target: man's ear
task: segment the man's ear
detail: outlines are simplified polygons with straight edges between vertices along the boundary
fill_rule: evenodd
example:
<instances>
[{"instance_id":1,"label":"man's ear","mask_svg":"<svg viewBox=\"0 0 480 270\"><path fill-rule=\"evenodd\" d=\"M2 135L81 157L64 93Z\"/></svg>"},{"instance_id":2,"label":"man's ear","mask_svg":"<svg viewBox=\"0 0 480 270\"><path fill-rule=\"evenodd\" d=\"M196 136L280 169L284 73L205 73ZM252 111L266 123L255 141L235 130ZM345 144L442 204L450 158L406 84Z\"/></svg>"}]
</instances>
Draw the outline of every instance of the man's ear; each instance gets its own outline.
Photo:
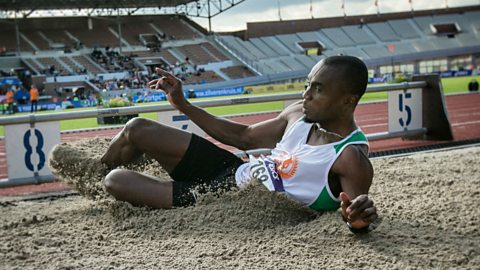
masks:
<instances>
[{"instance_id":1,"label":"man's ear","mask_svg":"<svg viewBox=\"0 0 480 270\"><path fill-rule=\"evenodd\" d=\"M351 95L346 95L344 100L344 104L349 106L350 107L355 107L357 104L359 100L359 99L358 95L354 95L350 94Z\"/></svg>"}]
</instances>

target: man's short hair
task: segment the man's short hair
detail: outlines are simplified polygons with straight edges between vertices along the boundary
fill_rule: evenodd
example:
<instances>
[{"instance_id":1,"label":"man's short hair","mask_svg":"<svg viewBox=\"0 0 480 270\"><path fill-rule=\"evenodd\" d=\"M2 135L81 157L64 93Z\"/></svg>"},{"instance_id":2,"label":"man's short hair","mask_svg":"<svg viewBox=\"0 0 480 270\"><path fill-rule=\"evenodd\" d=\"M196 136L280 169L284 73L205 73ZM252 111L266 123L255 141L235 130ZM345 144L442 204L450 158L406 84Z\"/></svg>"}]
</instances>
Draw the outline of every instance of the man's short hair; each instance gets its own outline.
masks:
<instances>
[{"instance_id":1,"label":"man's short hair","mask_svg":"<svg viewBox=\"0 0 480 270\"><path fill-rule=\"evenodd\" d=\"M328 66L336 68L339 73L340 78L344 78L342 81L347 92L356 95L360 98L365 92L367 86L368 80L368 70L364 62L358 58L353 56L337 55L339 56L332 56L324 59L324 64Z\"/></svg>"}]
</instances>

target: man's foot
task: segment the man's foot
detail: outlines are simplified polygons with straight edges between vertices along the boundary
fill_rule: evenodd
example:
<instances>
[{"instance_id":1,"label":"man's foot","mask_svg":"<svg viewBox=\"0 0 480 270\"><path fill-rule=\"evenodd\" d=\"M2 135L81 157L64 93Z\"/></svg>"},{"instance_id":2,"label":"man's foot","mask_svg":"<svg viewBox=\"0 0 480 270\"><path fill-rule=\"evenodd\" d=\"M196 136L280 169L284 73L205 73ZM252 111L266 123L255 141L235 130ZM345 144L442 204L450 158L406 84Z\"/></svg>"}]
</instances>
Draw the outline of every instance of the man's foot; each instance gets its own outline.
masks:
<instances>
[{"instance_id":1,"label":"man's foot","mask_svg":"<svg viewBox=\"0 0 480 270\"><path fill-rule=\"evenodd\" d=\"M52 150L49 156L49 166L55 176L61 180L71 185L83 195L92 198L106 197L107 195L103 188L102 181L110 169L100 161L101 155L106 151L110 140L106 138L95 138L71 143L62 143L55 146Z\"/></svg>"}]
</instances>

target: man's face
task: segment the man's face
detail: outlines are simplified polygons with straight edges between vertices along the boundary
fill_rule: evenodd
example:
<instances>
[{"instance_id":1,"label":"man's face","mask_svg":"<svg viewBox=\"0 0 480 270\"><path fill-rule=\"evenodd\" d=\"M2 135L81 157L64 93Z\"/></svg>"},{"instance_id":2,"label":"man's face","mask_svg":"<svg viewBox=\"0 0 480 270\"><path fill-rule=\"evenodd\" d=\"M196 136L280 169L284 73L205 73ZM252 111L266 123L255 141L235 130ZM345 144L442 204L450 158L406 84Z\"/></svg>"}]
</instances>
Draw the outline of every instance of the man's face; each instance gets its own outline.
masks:
<instances>
[{"instance_id":1,"label":"man's face","mask_svg":"<svg viewBox=\"0 0 480 270\"><path fill-rule=\"evenodd\" d=\"M313 122L323 124L335 121L345 112L345 96L339 72L333 67L325 65L322 60L314 66L308 76L306 89L303 95L303 111L305 116L304 118L306 122Z\"/></svg>"}]
</instances>

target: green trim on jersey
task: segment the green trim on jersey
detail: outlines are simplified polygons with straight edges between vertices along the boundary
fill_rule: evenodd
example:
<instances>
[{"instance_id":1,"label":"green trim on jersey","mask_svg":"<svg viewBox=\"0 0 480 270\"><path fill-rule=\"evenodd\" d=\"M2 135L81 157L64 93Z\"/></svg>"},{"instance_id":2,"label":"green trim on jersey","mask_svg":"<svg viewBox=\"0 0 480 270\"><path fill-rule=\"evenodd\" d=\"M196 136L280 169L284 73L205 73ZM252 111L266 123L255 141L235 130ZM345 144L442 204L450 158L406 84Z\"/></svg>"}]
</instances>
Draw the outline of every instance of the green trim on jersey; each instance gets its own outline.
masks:
<instances>
[{"instance_id":1,"label":"green trim on jersey","mask_svg":"<svg viewBox=\"0 0 480 270\"><path fill-rule=\"evenodd\" d=\"M343 141L343 142L333 146L337 154L343 147L345 145L348 143L357 142L368 142L368 141L364 133L360 131L359 131L355 133L347 140Z\"/></svg>"},{"instance_id":2,"label":"green trim on jersey","mask_svg":"<svg viewBox=\"0 0 480 270\"><path fill-rule=\"evenodd\" d=\"M317 199L308 207L317 211L333 211L337 210L340 206L340 202L332 198L327 190L326 185L322 190L320 194ZM344 141L340 143L333 146L337 155L342 149L343 149L345 145L357 142L368 142L368 141L364 133L359 131L354 133L351 137Z\"/></svg>"},{"instance_id":3,"label":"green trim on jersey","mask_svg":"<svg viewBox=\"0 0 480 270\"><path fill-rule=\"evenodd\" d=\"M327 187L324 187L322 191L315 201L315 202L310 205L309 208L310 208L317 211L333 211L337 210L340 206L340 202L332 199L327 190Z\"/></svg>"}]
</instances>

